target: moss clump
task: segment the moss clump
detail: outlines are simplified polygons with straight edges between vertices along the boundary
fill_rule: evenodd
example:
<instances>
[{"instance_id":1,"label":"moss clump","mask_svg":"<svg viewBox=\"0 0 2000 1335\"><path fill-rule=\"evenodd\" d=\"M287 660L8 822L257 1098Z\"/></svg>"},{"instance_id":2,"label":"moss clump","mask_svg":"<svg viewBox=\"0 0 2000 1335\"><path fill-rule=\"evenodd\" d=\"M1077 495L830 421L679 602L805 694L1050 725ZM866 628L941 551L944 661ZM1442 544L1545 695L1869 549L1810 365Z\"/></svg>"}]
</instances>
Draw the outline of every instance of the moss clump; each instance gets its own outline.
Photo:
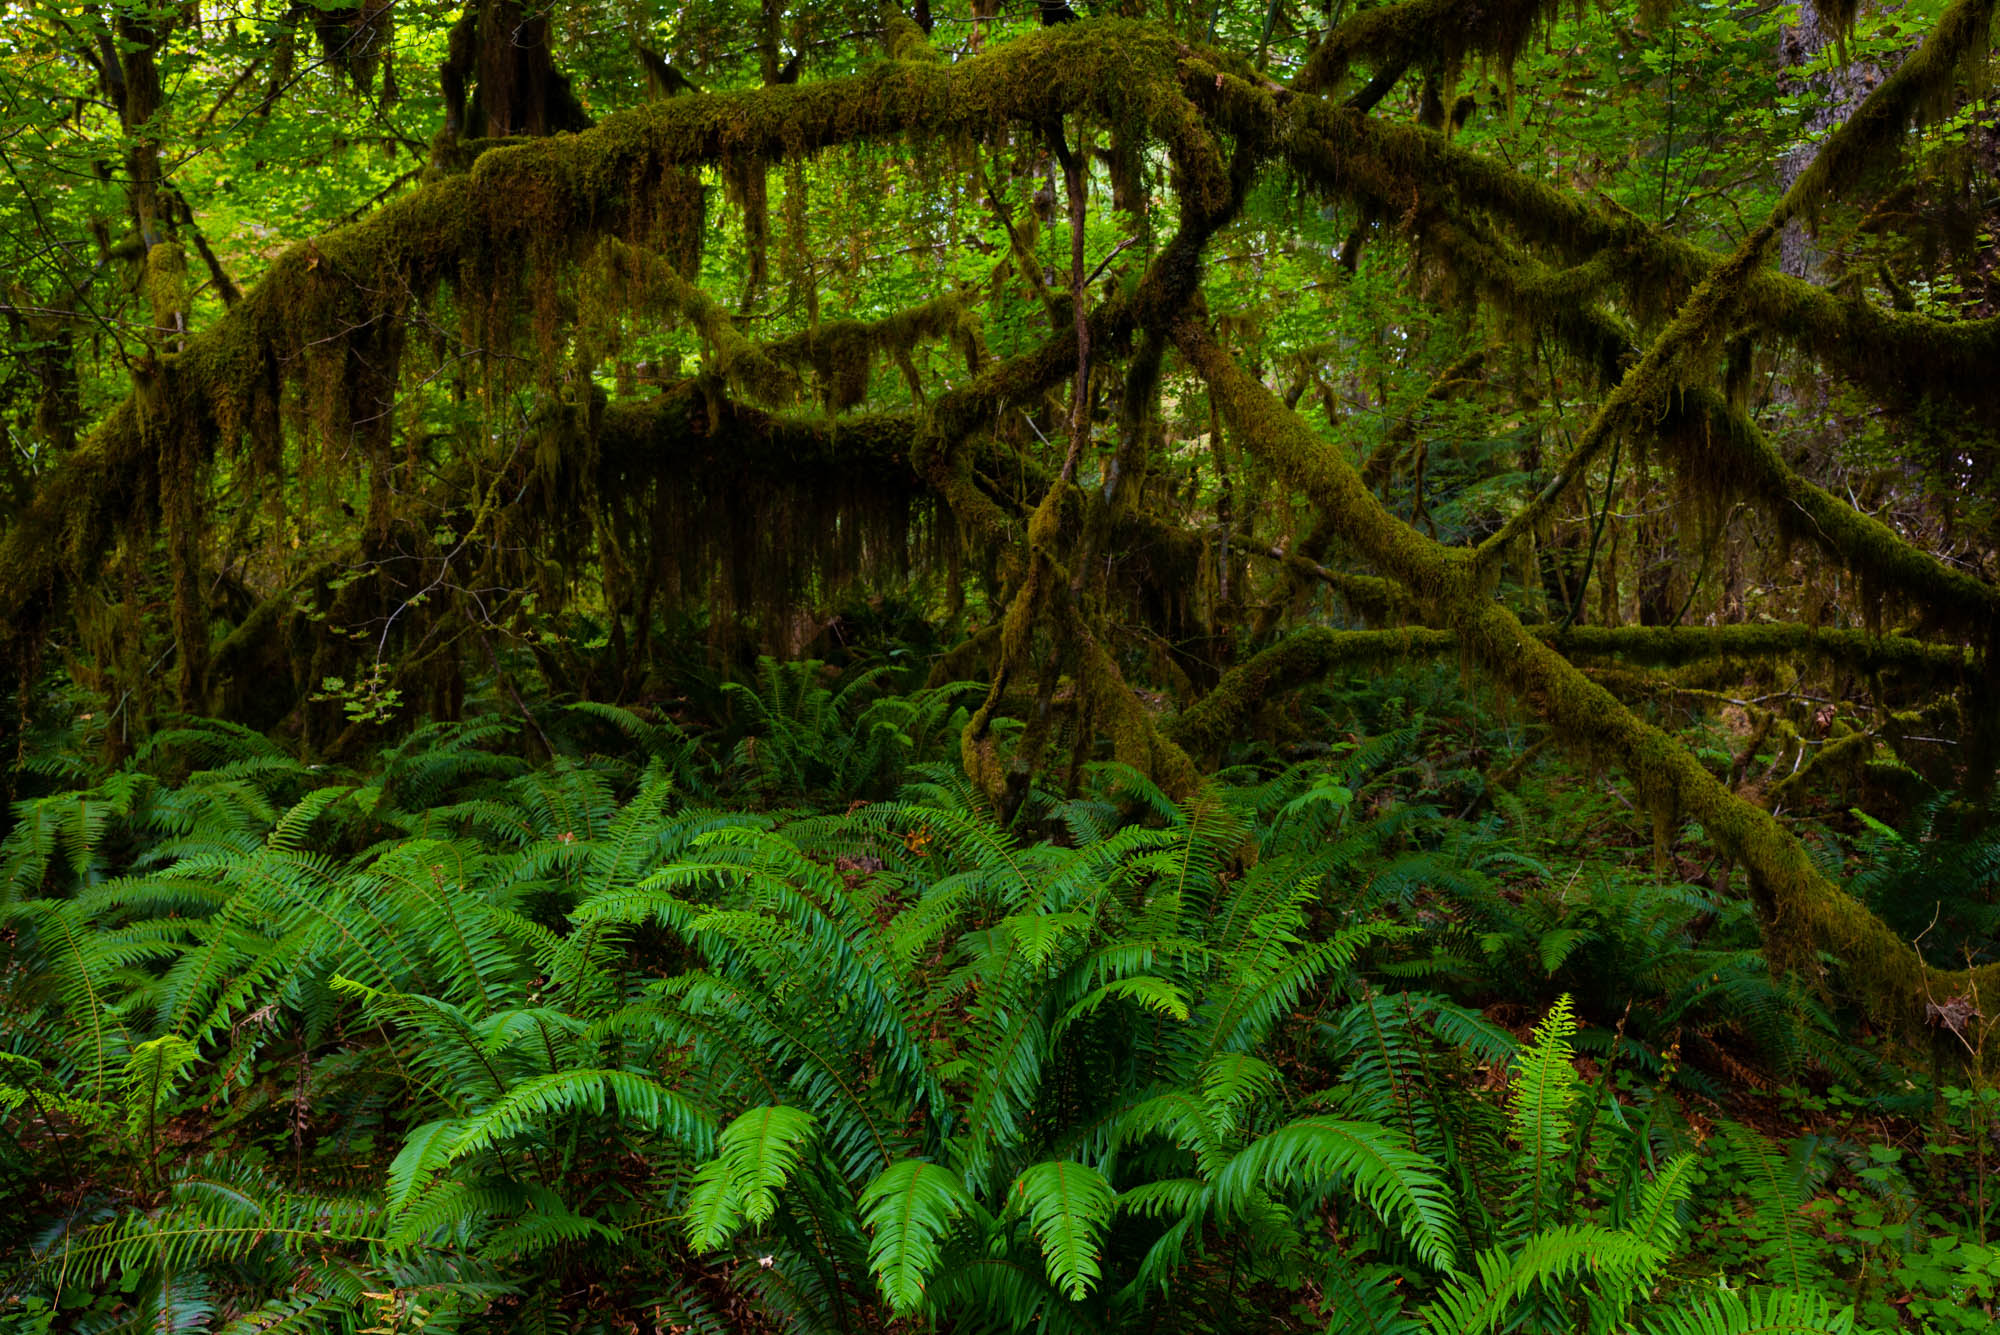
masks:
<instances>
[{"instance_id":1,"label":"moss clump","mask_svg":"<svg viewBox=\"0 0 2000 1335\"><path fill-rule=\"evenodd\" d=\"M983 355L978 325L962 296L947 294L877 321L848 320L822 323L764 346L762 354L775 362L792 367L811 368L819 379L823 404L831 415L849 411L864 400L875 363L882 357L890 358L904 374L914 400L922 404L923 390L910 356L921 341L952 340L970 364L977 365Z\"/></svg>"},{"instance_id":2,"label":"moss clump","mask_svg":"<svg viewBox=\"0 0 2000 1335\"><path fill-rule=\"evenodd\" d=\"M1292 85L1302 93L1329 93L1343 85L1355 60L1370 60L1392 80L1413 65L1427 71L1441 87L1439 97L1445 102L1467 57L1487 57L1507 71L1538 26L1554 22L1561 8L1560 0L1499 0L1469 7L1458 0L1406 0L1361 12L1337 26L1313 52Z\"/></svg>"}]
</instances>

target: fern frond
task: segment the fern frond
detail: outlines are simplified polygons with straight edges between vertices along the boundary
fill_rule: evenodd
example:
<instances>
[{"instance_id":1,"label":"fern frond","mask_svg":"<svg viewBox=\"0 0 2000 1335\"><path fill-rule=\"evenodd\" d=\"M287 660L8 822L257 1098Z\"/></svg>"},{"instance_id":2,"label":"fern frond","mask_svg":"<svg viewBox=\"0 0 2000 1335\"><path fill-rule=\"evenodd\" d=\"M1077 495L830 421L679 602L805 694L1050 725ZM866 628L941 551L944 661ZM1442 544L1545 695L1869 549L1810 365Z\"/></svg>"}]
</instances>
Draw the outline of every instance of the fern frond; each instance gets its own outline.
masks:
<instances>
[{"instance_id":1,"label":"fern frond","mask_svg":"<svg viewBox=\"0 0 2000 1335\"><path fill-rule=\"evenodd\" d=\"M1412 1149L1402 1137L1376 1124L1306 1116L1260 1138L1235 1155L1215 1179L1220 1211L1226 1216L1244 1211L1255 1200L1255 1189L1318 1188L1329 1182L1342 1182L1375 1213L1396 1228L1423 1262L1448 1275L1454 1271L1457 1251L1456 1215L1443 1175L1433 1161Z\"/></svg>"},{"instance_id":2,"label":"fern frond","mask_svg":"<svg viewBox=\"0 0 2000 1335\"><path fill-rule=\"evenodd\" d=\"M817 1120L805 1110L779 1105L751 1108L734 1119L717 1137L718 1156L698 1169L687 1201L691 1243L698 1252L719 1249L741 1224L759 1225L769 1220L776 1207L776 1191L794 1172Z\"/></svg>"},{"instance_id":3,"label":"fern frond","mask_svg":"<svg viewBox=\"0 0 2000 1335\"><path fill-rule=\"evenodd\" d=\"M1010 1195L1010 1207L1017 1203L1026 1210L1032 1229L1042 1249L1051 1282L1072 1302L1085 1297L1101 1275L1097 1249L1117 1203L1117 1196L1103 1174L1091 1166L1068 1160L1053 1160L1031 1166L1017 1177Z\"/></svg>"},{"instance_id":4,"label":"fern frond","mask_svg":"<svg viewBox=\"0 0 2000 1335\"><path fill-rule=\"evenodd\" d=\"M1806 1183L1792 1170L1785 1157L1764 1137L1740 1123L1728 1122L1722 1126L1723 1137L1737 1165L1767 1240L1764 1250L1775 1278L1788 1288L1809 1289L1821 1273L1809 1239L1803 1235L1798 1213L1807 1198Z\"/></svg>"},{"instance_id":5,"label":"fern frond","mask_svg":"<svg viewBox=\"0 0 2000 1335\"><path fill-rule=\"evenodd\" d=\"M1338 1256L1323 1275L1322 1289L1330 1316L1325 1335L1421 1335L1422 1325L1405 1313L1399 1275L1388 1265L1359 1266Z\"/></svg>"},{"instance_id":6,"label":"fern frond","mask_svg":"<svg viewBox=\"0 0 2000 1335\"><path fill-rule=\"evenodd\" d=\"M1848 1335L1855 1329L1852 1308L1837 1308L1825 1294L1813 1291L1785 1290L1743 1292L1720 1288L1691 1305L1654 1316L1646 1324L1647 1335Z\"/></svg>"},{"instance_id":7,"label":"fern frond","mask_svg":"<svg viewBox=\"0 0 2000 1335\"><path fill-rule=\"evenodd\" d=\"M943 1259L942 1239L951 1226L974 1204L962 1181L948 1169L920 1160L904 1159L890 1165L863 1189L858 1199L865 1225L872 1234L869 1250L870 1269L894 1310L906 1314L916 1309L923 1300L926 1281Z\"/></svg>"},{"instance_id":8,"label":"fern frond","mask_svg":"<svg viewBox=\"0 0 2000 1335\"><path fill-rule=\"evenodd\" d=\"M1517 1304L1542 1284L1557 1287L1583 1273L1631 1274L1652 1272L1666 1259L1657 1249L1632 1236L1582 1222L1543 1229L1514 1249L1494 1248L1478 1253L1471 1272L1451 1283L1421 1312L1432 1335L1481 1335L1504 1325Z\"/></svg>"},{"instance_id":9,"label":"fern frond","mask_svg":"<svg viewBox=\"0 0 2000 1335\"><path fill-rule=\"evenodd\" d=\"M552 1119L573 1114L603 1115L613 1103L622 1122L639 1124L668 1136L693 1153L706 1154L713 1145L713 1132L706 1114L647 1075L609 1069L559 1071L516 1083L484 1110L463 1120L446 1162L456 1162L502 1142L542 1128Z\"/></svg>"},{"instance_id":10,"label":"fern frond","mask_svg":"<svg viewBox=\"0 0 2000 1335\"><path fill-rule=\"evenodd\" d=\"M1551 1218L1559 1205L1561 1169L1570 1152L1571 1117L1579 1087L1572 1064L1576 1026L1571 997L1564 993L1549 1011L1517 1058L1509 1104L1510 1119L1519 1148L1517 1161L1521 1180L1514 1204L1523 1231L1535 1231Z\"/></svg>"}]
</instances>

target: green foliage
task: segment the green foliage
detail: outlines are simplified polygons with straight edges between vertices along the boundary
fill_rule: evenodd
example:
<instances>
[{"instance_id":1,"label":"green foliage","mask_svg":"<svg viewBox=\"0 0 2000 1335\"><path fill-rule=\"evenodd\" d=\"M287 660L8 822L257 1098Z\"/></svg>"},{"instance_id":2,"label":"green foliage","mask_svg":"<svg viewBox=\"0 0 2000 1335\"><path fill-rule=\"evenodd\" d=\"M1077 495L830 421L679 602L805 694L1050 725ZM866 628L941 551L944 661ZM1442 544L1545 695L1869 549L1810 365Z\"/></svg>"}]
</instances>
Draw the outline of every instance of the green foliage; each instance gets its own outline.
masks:
<instances>
[{"instance_id":1,"label":"green foliage","mask_svg":"<svg viewBox=\"0 0 2000 1335\"><path fill-rule=\"evenodd\" d=\"M967 716L961 702L981 687L967 682L898 696L882 693L891 669L885 666L835 675L820 661L779 662L768 657L760 659L755 686L726 681L721 689L739 708L734 730L742 735L731 752L728 776L739 788L767 802L800 799L810 794L827 801L886 797L894 791L907 767L932 760L954 748Z\"/></svg>"},{"instance_id":2,"label":"green foliage","mask_svg":"<svg viewBox=\"0 0 2000 1335\"><path fill-rule=\"evenodd\" d=\"M953 1224L975 1206L963 1183L948 1169L918 1160L900 1160L888 1166L861 1191L857 1203L871 1238L869 1253L870 1269L892 1307L899 1312L913 1311L922 1303L927 1277L939 1268L944 1256L943 1239Z\"/></svg>"},{"instance_id":3,"label":"green foliage","mask_svg":"<svg viewBox=\"0 0 2000 1335\"><path fill-rule=\"evenodd\" d=\"M719 1155L698 1170L689 1195L689 1240L699 1252L718 1248L743 1225L759 1226L769 1221L776 1208L776 1192L798 1167L801 1153L814 1128L814 1117L796 1108L775 1106L749 1109L732 1121L717 1138Z\"/></svg>"},{"instance_id":4,"label":"green foliage","mask_svg":"<svg viewBox=\"0 0 2000 1335\"><path fill-rule=\"evenodd\" d=\"M798 793L830 814L714 810L680 794L673 773L714 773L678 729L594 706L566 716L641 743L634 759L560 733L578 752L534 767L499 750L504 728L435 729L386 753L379 774L313 774L228 731L189 727L90 789L24 801L1 850L13 880L10 1050L0 1071L0 1170L22 1184L34 1242L7 1258L25 1294L58 1307L81 1274L118 1319L315 1331L412 1323L481 1331L524 1318L594 1321L575 1294L613 1292L691 1328L727 1328L729 1310L770 1328L1151 1329L1169 1311L1191 1329L1268 1327L1286 1309L1340 1332L1843 1330L1852 1268L1806 1209L1830 1197L1857 1234L1869 1199L1904 1200L1909 1174L1842 1141L1801 1137L1786 1151L1730 1120L1700 1154L1677 1051L1649 1046L1660 1030L1587 1025L1581 999L1548 990L1578 959L1506 978L1479 939L1527 935L1536 862L1493 817L1458 822L1427 800L1411 727L1176 804L1130 769L1093 770L1093 787L1002 830L963 789L923 769L902 798L844 809L829 790ZM1698 1012L1638 903L1682 932L1685 894L1641 895L1636 871L1578 891L1598 961L1690 1035ZM1970 1237L1912 1223L1896 1272L1938 1320L1989 1256ZM1539 1015L1518 1039L1495 1015ZM212 766L155 778L166 760Z\"/></svg>"},{"instance_id":5,"label":"green foliage","mask_svg":"<svg viewBox=\"0 0 2000 1335\"><path fill-rule=\"evenodd\" d=\"M1111 1223L1117 1196L1109 1181L1093 1167L1071 1161L1059 1160L1033 1165L1018 1175L1008 1201L1025 1211L1047 1262L1049 1278L1066 1299L1077 1302L1086 1296L1100 1277L1098 1254L1102 1236Z\"/></svg>"}]
</instances>

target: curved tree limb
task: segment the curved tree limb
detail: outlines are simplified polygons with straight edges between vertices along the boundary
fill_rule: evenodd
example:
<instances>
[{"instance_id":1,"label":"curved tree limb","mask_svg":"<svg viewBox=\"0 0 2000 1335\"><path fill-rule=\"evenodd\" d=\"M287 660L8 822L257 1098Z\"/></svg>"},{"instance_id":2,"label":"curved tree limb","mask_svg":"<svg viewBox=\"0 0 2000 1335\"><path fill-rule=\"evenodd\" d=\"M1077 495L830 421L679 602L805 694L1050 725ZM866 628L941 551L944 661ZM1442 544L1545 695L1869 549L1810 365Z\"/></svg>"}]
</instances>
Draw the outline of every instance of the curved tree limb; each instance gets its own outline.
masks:
<instances>
[{"instance_id":1,"label":"curved tree limb","mask_svg":"<svg viewBox=\"0 0 2000 1335\"><path fill-rule=\"evenodd\" d=\"M1680 816L1696 818L1723 853L1747 869L1773 965L1818 973L1821 951L1839 961L1839 981L1847 992L1908 1034L1922 1025L1924 998L2000 986L2000 966L1989 966L1970 975L1933 969L1880 919L1821 873L1796 838L1766 811L1743 800L1713 776L1676 740L1639 718L1481 590L1471 576L1465 553L1442 547L1386 514L1347 461L1229 356L1203 325L1189 319L1175 329L1176 344L1208 383L1246 443L1334 517L1345 541L1384 572L1422 594L1440 625L1455 633L1470 658L1541 714L1567 746L1624 767L1654 815L1656 834L1663 835Z\"/></svg>"}]
</instances>

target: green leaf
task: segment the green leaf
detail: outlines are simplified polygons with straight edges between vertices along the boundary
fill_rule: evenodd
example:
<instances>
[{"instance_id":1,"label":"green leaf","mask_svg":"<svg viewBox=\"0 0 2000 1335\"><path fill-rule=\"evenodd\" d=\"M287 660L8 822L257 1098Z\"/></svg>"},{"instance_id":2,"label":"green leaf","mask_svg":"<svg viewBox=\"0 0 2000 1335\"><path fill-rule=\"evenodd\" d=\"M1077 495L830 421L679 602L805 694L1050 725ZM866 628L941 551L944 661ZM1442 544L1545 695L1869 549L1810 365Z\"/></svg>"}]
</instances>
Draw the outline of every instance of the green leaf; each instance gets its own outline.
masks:
<instances>
[{"instance_id":1,"label":"green leaf","mask_svg":"<svg viewBox=\"0 0 2000 1335\"><path fill-rule=\"evenodd\" d=\"M1256 1188L1315 1187L1332 1179L1342 1181L1375 1212L1399 1230L1425 1264L1452 1274L1456 1253L1456 1216L1442 1173L1433 1160L1411 1148L1403 1137L1375 1123L1342 1121L1322 1116L1298 1119L1252 1143L1233 1158L1216 1179L1223 1214L1240 1214L1254 1204Z\"/></svg>"},{"instance_id":2,"label":"green leaf","mask_svg":"<svg viewBox=\"0 0 2000 1335\"><path fill-rule=\"evenodd\" d=\"M1647 1323L1647 1335L1846 1335L1854 1329L1852 1308L1835 1308L1827 1296L1815 1292L1783 1289L1759 1294L1720 1289L1686 1308L1655 1317Z\"/></svg>"},{"instance_id":3,"label":"green leaf","mask_svg":"<svg viewBox=\"0 0 2000 1335\"><path fill-rule=\"evenodd\" d=\"M865 1226L870 1230L869 1262L871 1271L896 1313L907 1314L921 1304L926 1280L942 1259L942 1236L973 1202L960 1178L944 1167L920 1160L899 1160L882 1171L859 1196Z\"/></svg>"},{"instance_id":4,"label":"green leaf","mask_svg":"<svg viewBox=\"0 0 2000 1335\"><path fill-rule=\"evenodd\" d=\"M1433 1335L1480 1335L1508 1324L1516 1304L1535 1289L1546 1285L1557 1289L1586 1270L1622 1276L1653 1271L1665 1258L1663 1252L1630 1235L1589 1224L1572 1224L1542 1230L1517 1248L1491 1248L1477 1255L1472 1273L1447 1286L1422 1312Z\"/></svg>"},{"instance_id":5,"label":"green leaf","mask_svg":"<svg viewBox=\"0 0 2000 1335\"><path fill-rule=\"evenodd\" d=\"M1571 996L1565 994L1558 999L1517 1059L1509 1115L1520 1150L1517 1162L1522 1181L1515 1199L1515 1211L1527 1231L1538 1229L1550 1220L1563 1166L1569 1151L1570 1121L1578 1086L1572 1064L1575 1023Z\"/></svg>"},{"instance_id":6,"label":"green leaf","mask_svg":"<svg viewBox=\"0 0 2000 1335\"><path fill-rule=\"evenodd\" d=\"M419 1195L430 1177L448 1162L463 1125L460 1120L447 1118L425 1123L408 1133L404 1146L391 1163L387 1174L385 1203L392 1217L401 1212Z\"/></svg>"},{"instance_id":7,"label":"green leaf","mask_svg":"<svg viewBox=\"0 0 2000 1335\"><path fill-rule=\"evenodd\" d=\"M1009 1202L1021 1202L1041 1247L1051 1281L1073 1302L1084 1298L1100 1277L1098 1245L1118 1200L1108 1180L1095 1167L1067 1160L1055 1160L1034 1165L1017 1176Z\"/></svg>"},{"instance_id":8,"label":"green leaf","mask_svg":"<svg viewBox=\"0 0 2000 1335\"><path fill-rule=\"evenodd\" d=\"M197 1058L196 1044L173 1034L135 1045L127 1061L125 1106L127 1131L135 1135L151 1127L182 1073Z\"/></svg>"},{"instance_id":9,"label":"green leaf","mask_svg":"<svg viewBox=\"0 0 2000 1335\"><path fill-rule=\"evenodd\" d=\"M731 1122L718 1137L718 1156L698 1168L689 1200L690 1241L698 1252L720 1248L743 1222L756 1226L769 1220L776 1208L776 1191L796 1169L804 1147L817 1125L813 1115L801 1109L777 1105L749 1109Z\"/></svg>"}]
</instances>

